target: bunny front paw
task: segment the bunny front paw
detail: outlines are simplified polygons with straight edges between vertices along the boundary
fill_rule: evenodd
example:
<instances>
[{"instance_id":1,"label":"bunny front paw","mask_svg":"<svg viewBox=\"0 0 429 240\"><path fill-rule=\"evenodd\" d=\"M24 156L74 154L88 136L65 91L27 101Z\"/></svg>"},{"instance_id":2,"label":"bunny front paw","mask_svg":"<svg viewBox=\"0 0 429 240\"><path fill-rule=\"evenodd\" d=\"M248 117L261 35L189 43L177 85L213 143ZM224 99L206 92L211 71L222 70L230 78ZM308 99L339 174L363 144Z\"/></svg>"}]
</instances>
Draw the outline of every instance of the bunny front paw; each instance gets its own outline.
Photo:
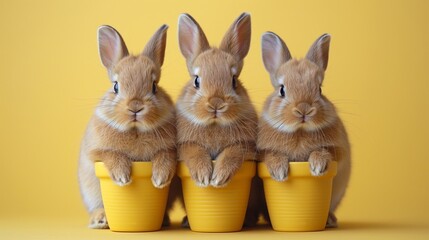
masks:
<instances>
[{"instance_id":1,"label":"bunny front paw","mask_svg":"<svg viewBox=\"0 0 429 240\"><path fill-rule=\"evenodd\" d=\"M286 181L288 178L289 161L281 161L275 162L269 161L271 162L266 162L266 165L271 176L274 180L281 182Z\"/></svg>"},{"instance_id":2,"label":"bunny front paw","mask_svg":"<svg viewBox=\"0 0 429 240\"><path fill-rule=\"evenodd\" d=\"M325 174L328 168L329 162L330 162L332 158L331 154L327 151L325 150L321 150L323 151L313 151L310 155L309 159L310 167L311 174L314 176L321 176Z\"/></svg>"},{"instance_id":3,"label":"bunny front paw","mask_svg":"<svg viewBox=\"0 0 429 240\"><path fill-rule=\"evenodd\" d=\"M120 186L124 186L130 184L131 182L131 166L128 166L124 164L119 164L117 165L116 165L110 169L110 175L112 179L116 184Z\"/></svg>"},{"instance_id":4,"label":"bunny front paw","mask_svg":"<svg viewBox=\"0 0 429 240\"><path fill-rule=\"evenodd\" d=\"M215 168L210 184L214 187L223 187L227 185L231 179L233 175L234 174L229 172L218 170L217 172Z\"/></svg>"},{"instance_id":5,"label":"bunny front paw","mask_svg":"<svg viewBox=\"0 0 429 240\"><path fill-rule=\"evenodd\" d=\"M171 174L167 171L159 170L155 170L154 168L152 176L152 184L157 188L163 188L169 185L171 181L173 174Z\"/></svg>"},{"instance_id":6,"label":"bunny front paw","mask_svg":"<svg viewBox=\"0 0 429 240\"><path fill-rule=\"evenodd\" d=\"M202 161L202 162L193 168L189 168L191 177L199 187L207 187L210 183L210 181L213 169L212 164L210 161Z\"/></svg>"}]
</instances>

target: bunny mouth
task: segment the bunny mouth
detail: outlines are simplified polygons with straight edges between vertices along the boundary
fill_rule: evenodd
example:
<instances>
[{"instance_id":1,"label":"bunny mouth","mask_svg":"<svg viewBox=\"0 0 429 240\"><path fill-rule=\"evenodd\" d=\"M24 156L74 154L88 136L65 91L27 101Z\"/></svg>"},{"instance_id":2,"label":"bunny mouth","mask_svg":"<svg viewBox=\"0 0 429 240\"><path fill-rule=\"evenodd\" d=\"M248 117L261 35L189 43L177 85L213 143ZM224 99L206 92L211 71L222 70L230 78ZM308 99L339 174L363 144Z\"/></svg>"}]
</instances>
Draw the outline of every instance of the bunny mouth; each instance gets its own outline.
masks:
<instances>
[{"instance_id":1,"label":"bunny mouth","mask_svg":"<svg viewBox=\"0 0 429 240\"><path fill-rule=\"evenodd\" d=\"M209 125L210 125L229 126L235 122L235 119L231 119L230 117L225 116L225 114L221 113L211 115L206 121L206 124Z\"/></svg>"},{"instance_id":2,"label":"bunny mouth","mask_svg":"<svg viewBox=\"0 0 429 240\"><path fill-rule=\"evenodd\" d=\"M221 113L217 112L219 111L214 111L213 114L212 119L215 119L220 118Z\"/></svg>"},{"instance_id":3,"label":"bunny mouth","mask_svg":"<svg viewBox=\"0 0 429 240\"><path fill-rule=\"evenodd\" d=\"M134 114L131 118L131 122L134 123L138 123L142 122L143 118L142 120L143 116L139 114Z\"/></svg>"},{"instance_id":4,"label":"bunny mouth","mask_svg":"<svg viewBox=\"0 0 429 240\"><path fill-rule=\"evenodd\" d=\"M128 126L131 128L135 128L139 129L144 126L146 125L146 123L142 116L138 115L136 116L132 116L130 120L128 122Z\"/></svg>"},{"instance_id":5,"label":"bunny mouth","mask_svg":"<svg viewBox=\"0 0 429 240\"><path fill-rule=\"evenodd\" d=\"M216 110L212 112L210 120L215 121L220 121L224 118L223 115L224 117L224 112L218 111L216 111Z\"/></svg>"},{"instance_id":6,"label":"bunny mouth","mask_svg":"<svg viewBox=\"0 0 429 240\"><path fill-rule=\"evenodd\" d=\"M128 109L128 115L131 123L137 123L142 122L142 121L148 110L147 109L147 108L142 107L142 108L135 110Z\"/></svg>"},{"instance_id":7,"label":"bunny mouth","mask_svg":"<svg viewBox=\"0 0 429 240\"><path fill-rule=\"evenodd\" d=\"M206 119L206 121L205 119L206 124L210 125L213 124L217 124L222 121L222 118L219 113L212 113L214 114L209 114Z\"/></svg>"},{"instance_id":8,"label":"bunny mouth","mask_svg":"<svg viewBox=\"0 0 429 240\"><path fill-rule=\"evenodd\" d=\"M301 125L304 125L309 122L309 119L305 117L303 117L299 120Z\"/></svg>"},{"instance_id":9,"label":"bunny mouth","mask_svg":"<svg viewBox=\"0 0 429 240\"><path fill-rule=\"evenodd\" d=\"M305 129L305 128L311 124L309 119L305 118L301 118L303 119L299 119L296 124L298 127L299 128Z\"/></svg>"},{"instance_id":10,"label":"bunny mouth","mask_svg":"<svg viewBox=\"0 0 429 240\"><path fill-rule=\"evenodd\" d=\"M211 116L211 117L207 119L207 123L210 124L215 124L219 122L220 120L220 118L218 116L215 115Z\"/></svg>"},{"instance_id":11,"label":"bunny mouth","mask_svg":"<svg viewBox=\"0 0 429 240\"><path fill-rule=\"evenodd\" d=\"M138 118L139 120L139 115L136 113L132 115L131 116L131 122L139 122L139 121Z\"/></svg>"},{"instance_id":12,"label":"bunny mouth","mask_svg":"<svg viewBox=\"0 0 429 240\"><path fill-rule=\"evenodd\" d=\"M129 118L128 123L132 126L136 126L142 123L143 122L142 115L138 114L133 114L135 115L129 115Z\"/></svg>"}]
</instances>

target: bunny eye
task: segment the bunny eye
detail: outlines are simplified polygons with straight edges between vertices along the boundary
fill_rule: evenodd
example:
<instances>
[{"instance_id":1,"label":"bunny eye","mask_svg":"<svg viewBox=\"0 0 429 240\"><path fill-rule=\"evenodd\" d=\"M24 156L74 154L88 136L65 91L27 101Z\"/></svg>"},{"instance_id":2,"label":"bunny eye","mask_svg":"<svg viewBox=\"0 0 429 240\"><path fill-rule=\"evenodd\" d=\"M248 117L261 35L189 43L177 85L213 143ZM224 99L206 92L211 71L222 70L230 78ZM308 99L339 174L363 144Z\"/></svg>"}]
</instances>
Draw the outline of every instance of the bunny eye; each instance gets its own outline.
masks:
<instances>
[{"instance_id":1,"label":"bunny eye","mask_svg":"<svg viewBox=\"0 0 429 240\"><path fill-rule=\"evenodd\" d=\"M233 89L236 89L237 87L237 79L236 75L233 75L232 82Z\"/></svg>"},{"instance_id":2,"label":"bunny eye","mask_svg":"<svg viewBox=\"0 0 429 240\"><path fill-rule=\"evenodd\" d=\"M157 87L156 82L153 82L152 89L152 93L155 94L156 94L157 90Z\"/></svg>"},{"instance_id":3,"label":"bunny eye","mask_svg":"<svg viewBox=\"0 0 429 240\"><path fill-rule=\"evenodd\" d=\"M201 88L200 87L200 79L198 75L196 75L195 78L194 83L194 87L197 89Z\"/></svg>"},{"instance_id":4,"label":"bunny eye","mask_svg":"<svg viewBox=\"0 0 429 240\"><path fill-rule=\"evenodd\" d=\"M279 92L281 97L284 98L285 96L285 92L284 85L281 85L280 88L280 92Z\"/></svg>"},{"instance_id":5,"label":"bunny eye","mask_svg":"<svg viewBox=\"0 0 429 240\"><path fill-rule=\"evenodd\" d=\"M119 90L119 86L117 80L116 82L115 80L113 89L115 94L118 94Z\"/></svg>"}]
</instances>

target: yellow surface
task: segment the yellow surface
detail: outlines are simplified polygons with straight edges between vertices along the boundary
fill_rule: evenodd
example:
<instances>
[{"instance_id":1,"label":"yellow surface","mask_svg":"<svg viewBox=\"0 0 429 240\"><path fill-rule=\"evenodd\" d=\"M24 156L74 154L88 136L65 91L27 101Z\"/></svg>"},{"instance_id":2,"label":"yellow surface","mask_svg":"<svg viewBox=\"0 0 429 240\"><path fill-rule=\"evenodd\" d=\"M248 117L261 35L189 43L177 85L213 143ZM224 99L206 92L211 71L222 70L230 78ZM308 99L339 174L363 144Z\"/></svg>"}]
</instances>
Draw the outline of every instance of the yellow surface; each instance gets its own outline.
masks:
<instances>
[{"instance_id":1,"label":"yellow surface","mask_svg":"<svg viewBox=\"0 0 429 240\"><path fill-rule=\"evenodd\" d=\"M256 162L246 161L227 186L222 188L216 188L209 186L205 188L197 186L190 176L189 170L184 163L179 164L178 171L178 175L181 179L185 206L186 206L188 219L191 230L199 232L233 232L241 230L245 216L252 178L256 173Z\"/></svg>"},{"instance_id":2,"label":"yellow surface","mask_svg":"<svg viewBox=\"0 0 429 240\"><path fill-rule=\"evenodd\" d=\"M324 32L332 34L330 58L323 91L337 106L349 133L352 146L352 177L346 196L338 210L340 229L311 233L278 233L261 229L230 234L221 234L222 238L343 239L428 239L429 217L429 111L428 57L429 53L429 1L421 0L340 1L334 0L314 1L270 0L258 1L234 0L205 1L193 0L144 1L140 0L126 1L100 0L91 1L3 0L0 4L0 110L0 239L123 239L127 238L188 239L204 236L218 239L219 235L193 233L188 230L177 230L143 234L122 234L85 229L88 220L79 195L76 173L79 145L87 123L104 91L111 87L98 56L96 40L96 28L102 24L109 24L117 28L125 39L130 51L136 53L140 52L154 31L164 23L169 24L165 64L160 84L176 99L181 88L188 78L185 62L179 51L177 40L177 18L180 13L187 12L194 16L204 29L211 44L218 44L227 28L242 11L252 13L252 37L251 48L240 77L259 111L265 98L272 90L261 59L260 37L265 30L274 31L285 40L294 56L303 57L314 40ZM179 220L182 211L175 211L175 219Z\"/></svg>"},{"instance_id":3,"label":"yellow surface","mask_svg":"<svg viewBox=\"0 0 429 240\"><path fill-rule=\"evenodd\" d=\"M154 187L151 180L152 172L152 162L136 162L132 164L131 183L125 186L119 186L111 179L108 171L102 162L95 163L95 171L97 176L100 180L101 189L103 201L110 230L115 231L123 231L127 232L132 231L156 231L160 229L163 221L168 195L168 187L160 189Z\"/></svg>"},{"instance_id":4,"label":"yellow surface","mask_svg":"<svg viewBox=\"0 0 429 240\"><path fill-rule=\"evenodd\" d=\"M289 166L289 172L287 181L281 182L272 179L266 166L263 162L258 165L258 174L263 180L265 194L271 222L274 230L279 231L317 231L324 230L329 211L332 188L332 181L337 171L337 162L331 162L327 171L324 176L315 177L310 174L309 162L291 162Z\"/></svg>"}]
</instances>

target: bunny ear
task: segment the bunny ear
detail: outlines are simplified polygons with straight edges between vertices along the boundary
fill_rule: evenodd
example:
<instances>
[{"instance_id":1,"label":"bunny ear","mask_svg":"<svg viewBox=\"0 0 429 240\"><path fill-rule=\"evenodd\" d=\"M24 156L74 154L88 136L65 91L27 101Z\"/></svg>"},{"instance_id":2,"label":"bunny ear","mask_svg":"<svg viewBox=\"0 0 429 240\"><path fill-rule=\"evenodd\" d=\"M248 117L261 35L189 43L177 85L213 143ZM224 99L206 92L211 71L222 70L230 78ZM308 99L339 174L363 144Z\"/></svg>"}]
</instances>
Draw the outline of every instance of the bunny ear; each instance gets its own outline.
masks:
<instances>
[{"instance_id":1,"label":"bunny ear","mask_svg":"<svg viewBox=\"0 0 429 240\"><path fill-rule=\"evenodd\" d=\"M179 17L178 29L179 29L178 35L180 48L182 55L186 58L188 63L192 62L200 53L208 49L209 49L209 44L207 39L203 31L199 25L191 15L187 14L181 14Z\"/></svg>"},{"instance_id":2,"label":"bunny ear","mask_svg":"<svg viewBox=\"0 0 429 240\"><path fill-rule=\"evenodd\" d=\"M331 37L329 34L324 34L316 40L310 48L306 56L307 59L313 62L323 69L326 70L328 64L329 54L330 41Z\"/></svg>"},{"instance_id":3,"label":"bunny ear","mask_svg":"<svg viewBox=\"0 0 429 240\"><path fill-rule=\"evenodd\" d=\"M251 38L251 18L249 13L242 13L234 22L226 33L220 45L220 49L224 51L228 52L236 56L241 60L246 56L249 50Z\"/></svg>"},{"instance_id":4,"label":"bunny ear","mask_svg":"<svg viewBox=\"0 0 429 240\"><path fill-rule=\"evenodd\" d=\"M272 32L265 32L262 37L262 55L265 68L269 72L271 76L274 76L280 66L284 63L291 59L291 55L289 50L283 40L279 36Z\"/></svg>"},{"instance_id":5,"label":"bunny ear","mask_svg":"<svg viewBox=\"0 0 429 240\"><path fill-rule=\"evenodd\" d=\"M162 66L164 61L165 50L166 46L166 38L167 34L168 26L164 24L158 29L146 45L142 53L142 55L146 56L153 60L158 66Z\"/></svg>"},{"instance_id":6,"label":"bunny ear","mask_svg":"<svg viewBox=\"0 0 429 240\"><path fill-rule=\"evenodd\" d=\"M101 60L102 64L109 70L121 59L129 54L127 48L123 39L119 33L111 26L103 25L98 28L98 37L99 53Z\"/></svg>"}]
</instances>

